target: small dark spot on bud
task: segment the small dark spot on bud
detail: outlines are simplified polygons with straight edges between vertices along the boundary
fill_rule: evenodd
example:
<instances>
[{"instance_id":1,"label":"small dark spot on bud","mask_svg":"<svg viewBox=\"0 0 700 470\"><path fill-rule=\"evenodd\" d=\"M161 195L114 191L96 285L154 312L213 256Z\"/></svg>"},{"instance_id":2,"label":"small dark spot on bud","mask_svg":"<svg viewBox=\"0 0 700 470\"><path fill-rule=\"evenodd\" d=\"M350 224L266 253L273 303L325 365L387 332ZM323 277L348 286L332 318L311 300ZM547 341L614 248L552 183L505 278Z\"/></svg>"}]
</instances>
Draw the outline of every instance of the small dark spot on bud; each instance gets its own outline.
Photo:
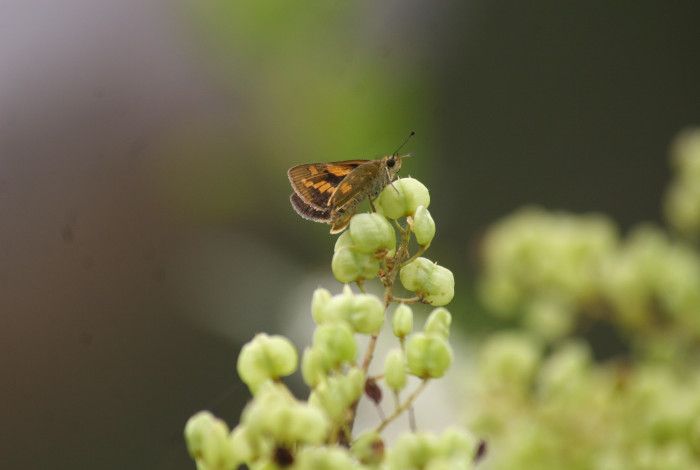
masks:
<instances>
[{"instance_id":1,"label":"small dark spot on bud","mask_svg":"<svg viewBox=\"0 0 700 470\"><path fill-rule=\"evenodd\" d=\"M290 450L284 447L279 446L275 448L274 457L274 462L281 467L286 467L291 466L294 462L294 457Z\"/></svg>"},{"instance_id":2,"label":"small dark spot on bud","mask_svg":"<svg viewBox=\"0 0 700 470\"><path fill-rule=\"evenodd\" d=\"M483 439L482 438L479 442L473 458L474 463L478 462L484 458L486 454L488 449L487 442Z\"/></svg>"},{"instance_id":3,"label":"small dark spot on bud","mask_svg":"<svg viewBox=\"0 0 700 470\"><path fill-rule=\"evenodd\" d=\"M376 382L376 380L372 378L368 378L365 383L365 393L375 404L379 404L382 399L382 390Z\"/></svg>"},{"instance_id":4,"label":"small dark spot on bud","mask_svg":"<svg viewBox=\"0 0 700 470\"><path fill-rule=\"evenodd\" d=\"M372 442L371 448L373 453L378 456L383 456L384 454L385 446L383 441L380 437Z\"/></svg>"}]
</instances>

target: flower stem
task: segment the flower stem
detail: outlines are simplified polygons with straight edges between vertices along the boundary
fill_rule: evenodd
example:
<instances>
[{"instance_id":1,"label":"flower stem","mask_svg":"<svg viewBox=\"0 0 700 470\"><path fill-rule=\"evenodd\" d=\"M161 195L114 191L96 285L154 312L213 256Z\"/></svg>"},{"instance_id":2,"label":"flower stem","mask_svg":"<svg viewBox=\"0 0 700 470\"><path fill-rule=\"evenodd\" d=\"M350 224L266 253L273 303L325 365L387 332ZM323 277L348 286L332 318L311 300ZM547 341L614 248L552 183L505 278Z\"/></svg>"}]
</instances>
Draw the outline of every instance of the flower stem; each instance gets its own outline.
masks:
<instances>
[{"instance_id":1,"label":"flower stem","mask_svg":"<svg viewBox=\"0 0 700 470\"><path fill-rule=\"evenodd\" d=\"M405 411L411 407L413 403L420 394L425 388L430 380L428 379L424 379L415 391L400 405L395 409L393 413L380 423L375 430L377 433L381 433L387 426L397 418Z\"/></svg>"}]
</instances>

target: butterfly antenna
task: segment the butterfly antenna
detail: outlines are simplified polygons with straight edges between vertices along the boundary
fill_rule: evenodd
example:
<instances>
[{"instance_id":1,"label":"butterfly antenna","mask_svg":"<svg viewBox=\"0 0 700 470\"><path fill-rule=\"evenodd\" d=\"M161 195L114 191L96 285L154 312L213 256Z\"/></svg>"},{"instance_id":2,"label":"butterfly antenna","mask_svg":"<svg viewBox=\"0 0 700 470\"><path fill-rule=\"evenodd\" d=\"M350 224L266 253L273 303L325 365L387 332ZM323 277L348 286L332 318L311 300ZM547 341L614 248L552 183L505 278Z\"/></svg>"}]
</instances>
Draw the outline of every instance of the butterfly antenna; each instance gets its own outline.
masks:
<instances>
[{"instance_id":1,"label":"butterfly antenna","mask_svg":"<svg viewBox=\"0 0 700 470\"><path fill-rule=\"evenodd\" d=\"M397 155L400 149L404 147L409 140L415 135L415 131L411 131L404 141L402 143L392 154L393 155Z\"/></svg>"}]
</instances>

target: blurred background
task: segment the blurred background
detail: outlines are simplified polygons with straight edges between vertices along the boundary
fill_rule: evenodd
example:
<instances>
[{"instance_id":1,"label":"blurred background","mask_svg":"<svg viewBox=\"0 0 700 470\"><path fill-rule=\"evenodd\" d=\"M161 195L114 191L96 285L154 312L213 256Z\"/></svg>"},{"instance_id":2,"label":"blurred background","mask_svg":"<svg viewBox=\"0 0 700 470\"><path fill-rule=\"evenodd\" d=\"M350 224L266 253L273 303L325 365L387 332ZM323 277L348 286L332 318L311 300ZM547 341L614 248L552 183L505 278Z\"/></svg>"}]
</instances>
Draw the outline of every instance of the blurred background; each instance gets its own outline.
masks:
<instances>
[{"instance_id":1,"label":"blurred background","mask_svg":"<svg viewBox=\"0 0 700 470\"><path fill-rule=\"evenodd\" d=\"M608 214L623 232L639 222L663 222L662 201L672 176L668 149L677 131L700 122L699 4L695 2L527 2L311 1L304 4L276 1L201 0L197 2L64 0L60 2L4 0L0 4L0 340L2 460L8 468L193 468L182 440L182 427L189 415L205 407L234 424L249 395L234 373L238 349L258 331L295 334L302 339L312 289L320 284L337 293L341 285L328 276L333 243L327 226L301 220L290 208L286 168L300 163L376 157L392 151L411 129L417 134L405 149L416 157L405 162L402 174L417 177L431 189L431 210L439 229L430 256L456 273L457 293L451 309L465 335L475 340L504 321L486 314L476 295L480 242L489 225L523 205Z\"/></svg>"}]
</instances>

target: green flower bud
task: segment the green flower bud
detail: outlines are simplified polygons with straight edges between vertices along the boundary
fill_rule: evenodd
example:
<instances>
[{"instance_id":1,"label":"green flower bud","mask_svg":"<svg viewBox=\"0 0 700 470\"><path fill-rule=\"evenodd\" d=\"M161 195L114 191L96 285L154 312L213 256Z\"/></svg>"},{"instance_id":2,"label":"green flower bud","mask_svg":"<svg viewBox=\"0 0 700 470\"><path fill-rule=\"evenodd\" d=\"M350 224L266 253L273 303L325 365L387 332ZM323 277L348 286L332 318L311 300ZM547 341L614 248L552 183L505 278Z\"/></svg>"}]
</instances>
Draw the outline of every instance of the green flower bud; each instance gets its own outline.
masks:
<instances>
[{"instance_id":1,"label":"green flower bud","mask_svg":"<svg viewBox=\"0 0 700 470\"><path fill-rule=\"evenodd\" d=\"M393 349L386 355L384 366L384 380L388 387L394 391L397 392L405 388L407 382L406 365L406 361L403 352L399 349Z\"/></svg>"},{"instance_id":2,"label":"green flower bud","mask_svg":"<svg viewBox=\"0 0 700 470\"><path fill-rule=\"evenodd\" d=\"M303 353L301 369L304 382L312 388L316 387L326 376L328 370L325 365L326 361L323 352L316 349L307 347Z\"/></svg>"},{"instance_id":3,"label":"green flower bud","mask_svg":"<svg viewBox=\"0 0 700 470\"><path fill-rule=\"evenodd\" d=\"M425 468L431 460L438 456L439 446L438 439L433 435L422 432L417 433L409 433L401 435L389 453L387 460L388 470L396 470L419 469Z\"/></svg>"},{"instance_id":4,"label":"green flower bud","mask_svg":"<svg viewBox=\"0 0 700 470\"><path fill-rule=\"evenodd\" d=\"M422 297L426 302L434 306L440 306L448 304L452 299L454 295L454 277L451 271L425 258L420 257L401 268L400 273L400 278L401 282L406 289L416 293Z\"/></svg>"},{"instance_id":5,"label":"green flower bud","mask_svg":"<svg viewBox=\"0 0 700 470\"><path fill-rule=\"evenodd\" d=\"M443 432L439 439L439 443L440 453L447 457L459 460L471 461L475 454L478 444L476 437L466 430L455 427L450 427Z\"/></svg>"},{"instance_id":6,"label":"green flower bud","mask_svg":"<svg viewBox=\"0 0 700 470\"><path fill-rule=\"evenodd\" d=\"M324 317L325 308L332 297L330 292L326 289L322 288L317 288L313 294L311 306L311 310L312 316L316 324L320 324L324 322L325 318Z\"/></svg>"},{"instance_id":7,"label":"green flower bud","mask_svg":"<svg viewBox=\"0 0 700 470\"><path fill-rule=\"evenodd\" d=\"M314 332L313 347L323 359L326 370L335 369L345 362L351 362L355 360L356 354L356 345L351 328L343 322L337 322L318 326Z\"/></svg>"},{"instance_id":8,"label":"green flower bud","mask_svg":"<svg viewBox=\"0 0 700 470\"><path fill-rule=\"evenodd\" d=\"M416 211L413 217L413 232L419 245L426 246L430 244L435 235L436 229L434 221L428 210L423 206L419 206Z\"/></svg>"},{"instance_id":9,"label":"green flower bud","mask_svg":"<svg viewBox=\"0 0 700 470\"><path fill-rule=\"evenodd\" d=\"M297 366L297 353L291 342L283 336L271 336L261 333L243 347L237 361L237 370L240 377L254 394L261 384L268 380L272 380L292 374Z\"/></svg>"},{"instance_id":10,"label":"green flower bud","mask_svg":"<svg viewBox=\"0 0 700 470\"><path fill-rule=\"evenodd\" d=\"M380 269L380 260L369 254L361 253L352 248L344 247L335 252L332 259L332 271L335 277L338 281L346 283L353 282L360 280L368 280L376 277Z\"/></svg>"},{"instance_id":11,"label":"green flower bud","mask_svg":"<svg viewBox=\"0 0 700 470\"><path fill-rule=\"evenodd\" d=\"M381 329L384 322L384 307L382 303L376 296L367 294L359 294L354 297L353 307L350 311L347 319L356 332L364 334L378 334Z\"/></svg>"},{"instance_id":12,"label":"green flower bud","mask_svg":"<svg viewBox=\"0 0 700 470\"><path fill-rule=\"evenodd\" d=\"M201 458L202 454L203 443L212 429L220 428L221 426L226 427L225 423L221 422L216 418L208 411L200 411L188 419L184 429L184 434L189 454L193 458L197 459ZM227 434L228 430L223 428L223 434Z\"/></svg>"},{"instance_id":13,"label":"green flower bud","mask_svg":"<svg viewBox=\"0 0 700 470\"><path fill-rule=\"evenodd\" d=\"M409 337L406 346L407 365L411 374L424 379L431 378L437 378L443 376L451 364L452 360L452 352L450 347L445 338L432 334L418 333Z\"/></svg>"},{"instance_id":14,"label":"green flower bud","mask_svg":"<svg viewBox=\"0 0 700 470\"><path fill-rule=\"evenodd\" d=\"M185 427L184 433L189 453L194 460L200 465L210 468L233 469L242 461L235 455L229 440L229 430L227 425L222 421L214 417L211 413L204 411L196 414L189 419Z\"/></svg>"},{"instance_id":15,"label":"green flower bud","mask_svg":"<svg viewBox=\"0 0 700 470\"><path fill-rule=\"evenodd\" d=\"M337 322L348 321L349 312L353 309L355 296L349 286L346 284L343 289L343 293L332 297L325 307L323 318L323 322L330 322L328 323Z\"/></svg>"},{"instance_id":16,"label":"green flower bud","mask_svg":"<svg viewBox=\"0 0 700 470\"><path fill-rule=\"evenodd\" d=\"M404 338L412 332L413 326L413 313L411 307L405 304L401 304L395 309L392 320L392 326L394 335L399 338Z\"/></svg>"},{"instance_id":17,"label":"green flower bud","mask_svg":"<svg viewBox=\"0 0 700 470\"><path fill-rule=\"evenodd\" d=\"M268 425L269 432L275 437L276 442L291 443L321 444L326 439L330 424L324 413L317 408L304 404L297 403L293 406L280 406L276 410L274 406L270 411Z\"/></svg>"},{"instance_id":18,"label":"green flower bud","mask_svg":"<svg viewBox=\"0 0 700 470\"><path fill-rule=\"evenodd\" d=\"M347 449L335 446L325 446L323 447L305 447L299 451L294 467L295 470L353 470L358 468L357 462L351 457Z\"/></svg>"},{"instance_id":19,"label":"green flower bud","mask_svg":"<svg viewBox=\"0 0 700 470\"><path fill-rule=\"evenodd\" d=\"M516 392L523 392L529 389L540 362L541 356L541 350L533 339L526 335L515 333L504 332L492 335L482 348L480 369L484 382L489 386Z\"/></svg>"},{"instance_id":20,"label":"green flower bud","mask_svg":"<svg viewBox=\"0 0 700 470\"><path fill-rule=\"evenodd\" d=\"M346 417L347 410L353 403L359 399L364 390L365 375L360 369L355 368L351 368L345 376L333 376L318 384L318 385L311 394L308 401L311 405L315 406L324 411L333 423L341 423Z\"/></svg>"},{"instance_id":21,"label":"green flower bud","mask_svg":"<svg viewBox=\"0 0 700 470\"><path fill-rule=\"evenodd\" d=\"M571 332L575 325L576 318L575 314L576 308L566 302L562 302L545 297L534 300L526 307L524 323L527 328L534 333L545 340L551 341L565 336Z\"/></svg>"},{"instance_id":22,"label":"green flower bud","mask_svg":"<svg viewBox=\"0 0 700 470\"><path fill-rule=\"evenodd\" d=\"M258 455L268 452L276 444L283 444L292 445L297 443L318 444L326 440L330 423L322 411L296 400L283 385L268 382L267 386L261 387L260 391L244 410L242 420L250 437L248 441L256 448ZM259 442L255 446L256 437Z\"/></svg>"},{"instance_id":23,"label":"green flower bud","mask_svg":"<svg viewBox=\"0 0 700 470\"><path fill-rule=\"evenodd\" d=\"M333 297L328 303L325 310L325 315L326 321L344 321L348 323L355 332L366 334L374 334L378 333L382 326L384 321L384 306L380 299L373 295L367 294L352 294L348 287L344 293Z\"/></svg>"},{"instance_id":24,"label":"green flower bud","mask_svg":"<svg viewBox=\"0 0 700 470\"><path fill-rule=\"evenodd\" d=\"M242 425L238 425L229 435L229 443L234 455L239 456L242 462L247 462L251 460L254 454L252 447L250 443L250 438L246 427Z\"/></svg>"},{"instance_id":25,"label":"green flower bud","mask_svg":"<svg viewBox=\"0 0 700 470\"><path fill-rule=\"evenodd\" d=\"M426 321L424 328L425 333L434 333L446 339L449 337L450 327L452 318L451 315L447 309L441 307L433 310Z\"/></svg>"},{"instance_id":26,"label":"green flower bud","mask_svg":"<svg viewBox=\"0 0 700 470\"><path fill-rule=\"evenodd\" d=\"M360 368L352 367L346 375L347 380L347 384L346 388L349 396L352 398L351 402L357 401L364 391L365 381L365 374Z\"/></svg>"},{"instance_id":27,"label":"green flower bud","mask_svg":"<svg viewBox=\"0 0 700 470\"><path fill-rule=\"evenodd\" d=\"M568 392L571 392L581 388L586 379L591 359L591 353L587 344L582 342L569 342L559 347L546 361L540 369L539 374L538 389L548 397L564 395Z\"/></svg>"},{"instance_id":28,"label":"green flower bud","mask_svg":"<svg viewBox=\"0 0 700 470\"><path fill-rule=\"evenodd\" d=\"M352 217L349 230L356 251L368 254L373 254L382 250L393 250L396 246L396 234L394 229L386 218L376 213L362 213Z\"/></svg>"},{"instance_id":29,"label":"green flower bud","mask_svg":"<svg viewBox=\"0 0 700 470\"><path fill-rule=\"evenodd\" d=\"M401 217L414 215L418 207L422 205L427 208L430 202L430 198L428 190L424 185L417 180L409 177L397 180L383 190L375 201L375 205L379 213L391 219L397 219Z\"/></svg>"},{"instance_id":30,"label":"green flower bud","mask_svg":"<svg viewBox=\"0 0 700 470\"><path fill-rule=\"evenodd\" d=\"M367 431L359 436L352 444L351 449L352 455L363 464L368 465L379 465L384 460L384 443L379 433L375 431Z\"/></svg>"},{"instance_id":31,"label":"green flower bud","mask_svg":"<svg viewBox=\"0 0 700 470\"><path fill-rule=\"evenodd\" d=\"M334 247L334 253L344 248L355 248L355 244L353 240L349 231L344 231L336 240Z\"/></svg>"}]
</instances>

